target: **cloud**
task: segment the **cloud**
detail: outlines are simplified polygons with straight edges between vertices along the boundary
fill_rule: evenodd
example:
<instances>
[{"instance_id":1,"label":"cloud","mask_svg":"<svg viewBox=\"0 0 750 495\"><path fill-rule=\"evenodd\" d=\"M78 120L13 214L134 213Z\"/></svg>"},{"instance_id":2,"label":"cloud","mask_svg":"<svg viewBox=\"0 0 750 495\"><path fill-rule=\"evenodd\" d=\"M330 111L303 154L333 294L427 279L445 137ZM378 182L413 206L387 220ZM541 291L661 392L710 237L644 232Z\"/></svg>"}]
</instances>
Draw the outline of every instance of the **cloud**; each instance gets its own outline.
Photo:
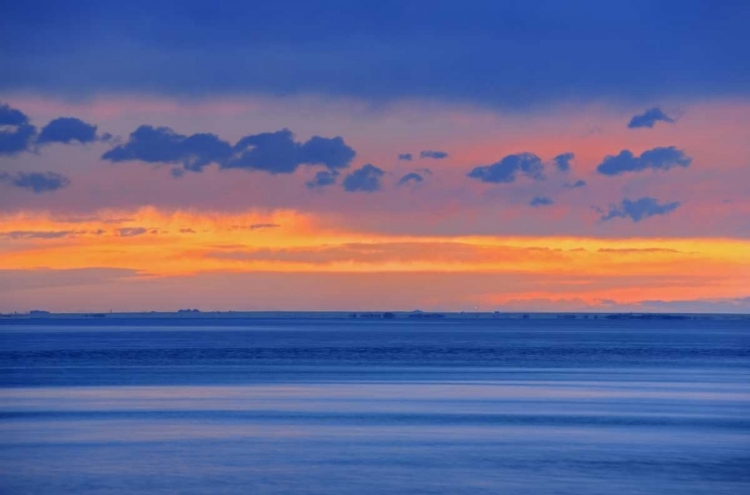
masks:
<instances>
[{"instance_id":1,"label":"cloud","mask_svg":"<svg viewBox=\"0 0 750 495\"><path fill-rule=\"evenodd\" d=\"M77 141L81 143L85 143L92 142L97 140L96 132L97 126L85 122L79 119L71 117L62 117L50 121L41 131L37 140L37 144L58 143L63 143L68 144L72 141Z\"/></svg>"},{"instance_id":2,"label":"cloud","mask_svg":"<svg viewBox=\"0 0 750 495\"><path fill-rule=\"evenodd\" d=\"M10 130L0 130L0 155L13 155L20 152L28 150L36 134L36 129L33 125L27 124L21 124Z\"/></svg>"},{"instance_id":3,"label":"cloud","mask_svg":"<svg viewBox=\"0 0 750 495\"><path fill-rule=\"evenodd\" d=\"M509 155L494 164L486 166L480 166L475 168L467 174L468 177L476 179L486 183L513 183L519 175L523 175L535 180L544 180L544 166L540 158L532 153L525 152L519 154Z\"/></svg>"},{"instance_id":4,"label":"cloud","mask_svg":"<svg viewBox=\"0 0 750 495\"><path fill-rule=\"evenodd\" d=\"M0 182L7 182L16 187L29 189L36 193L50 192L67 187L71 181L65 176L52 172L20 172L14 174L0 173Z\"/></svg>"},{"instance_id":5,"label":"cloud","mask_svg":"<svg viewBox=\"0 0 750 495\"><path fill-rule=\"evenodd\" d=\"M155 127L144 125L132 132L127 143L111 149L101 157L114 162L136 160L152 163L181 163L185 170L199 172L207 165L215 163L222 169L242 169L259 170L274 174L286 174L295 172L300 165L322 165L333 171L347 167L357 153L346 144L341 137L327 138L315 136L305 142L295 142L293 133L287 129L279 131L246 136L241 139L233 146L213 134L202 133L188 136L175 133L170 127ZM181 176L180 169L173 169L172 175Z\"/></svg>"},{"instance_id":6,"label":"cloud","mask_svg":"<svg viewBox=\"0 0 750 495\"><path fill-rule=\"evenodd\" d=\"M68 144L74 141L86 143L98 140L107 141L112 137L109 133L97 138L96 131L97 127L74 117L63 117L52 120L37 134L36 127L28 123L28 118L24 113L5 104L0 104L0 127L10 127L11 129L0 130L0 155L12 155L24 151L30 150L35 141L38 145L53 143L63 143Z\"/></svg>"},{"instance_id":7,"label":"cloud","mask_svg":"<svg viewBox=\"0 0 750 495\"><path fill-rule=\"evenodd\" d=\"M429 150L425 150L420 152L420 158L425 159L425 158L434 159L444 159L448 157L448 153L441 151Z\"/></svg>"},{"instance_id":8,"label":"cloud","mask_svg":"<svg viewBox=\"0 0 750 495\"><path fill-rule=\"evenodd\" d=\"M303 143L293 141L294 136L287 128L276 132L259 134L242 138L235 146L235 150L242 154L221 166L225 168L250 168L265 171L272 174L294 173L301 164L314 165L322 165L333 171L347 167L356 154L354 150L345 144L341 137L327 138L315 136Z\"/></svg>"},{"instance_id":9,"label":"cloud","mask_svg":"<svg viewBox=\"0 0 750 495\"><path fill-rule=\"evenodd\" d=\"M133 237L145 234L148 232L148 229L141 227L137 227L133 228L123 228L115 229L120 237Z\"/></svg>"},{"instance_id":10,"label":"cloud","mask_svg":"<svg viewBox=\"0 0 750 495\"><path fill-rule=\"evenodd\" d=\"M718 63L746 59L748 12L743 1L723 2L707 16L705 1L666 1L663 8L653 8L652 2L573 2L562 8L540 8L540 2L430 2L429 12L409 2L380 2L376 10L367 2L318 1L311 10L309 1L290 0L259 9L256 2L229 2L219 10L190 2L191 8L174 9L169 2L101 0L97 2L46 2L36 11L3 9L3 46L14 50L0 50L0 91L85 97L100 94L163 94L187 96L282 94L345 97L371 102L429 98L435 101L461 101L515 109L548 102L650 99L659 95L730 96L747 94L748 70L744 63ZM143 18L152 26L165 27L157 36L144 36ZM539 77L541 66L555 77Z\"/></svg>"},{"instance_id":11,"label":"cloud","mask_svg":"<svg viewBox=\"0 0 750 495\"><path fill-rule=\"evenodd\" d=\"M646 127L652 129L657 121L662 121L668 123L673 123L676 121L667 115L658 107L647 109L643 114L633 116L627 127L630 128L641 128Z\"/></svg>"},{"instance_id":12,"label":"cloud","mask_svg":"<svg viewBox=\"0 0 750 495\"><path fill-rule=\"evenodd\" d=\"M371 164L366 164L359 169L355 170L345 177L343 184L344 190L348 192L373 192L381 190L381 179L385 174L383 170Z\"/></svg>"},{"instance_id":13,"label":"cloud","mask_svg":"<svg viewBox=\"0 0 750 495\"><path fill-rule=\"evenodd\" d=\"M565 183L564 187L573 189L576 188L580 188L586 186L586 182L583 180L578 180L572 183Z\"/></svg>"},{"instance_id":14,"label":"cloud","mask_svg":"<svg viewBox=\"0 0 750 495\"><path fill-rule=\"evenodd\" d=\"M103 154L102 159L116 162L137 160L149 163L181 163L186 170L199 171L211 163L222 163L232 156L232 147L212 134L196 134L189 136L177 134L171 128L142 125L131 133L127 142L115 147Z\"/></svg>"},{"instance_id":15,"label":"cloud","mask_svg":"<svg viewBox=\"0 0 750 495\"><path fill-rule=\"evenodd\" d=\"M280 224L272 223L256 223L258 224L253 224L248 227L248 229L252 231L253 230L267 229L278 228L282 226Z\"/></svg>"},{"instance_id":16,"label":"cloud","mask_svg":"<svg viewBox=\"0 0 750 495\"><path fill-rule=\"evenodd\" d=\"M574 154L570 152L562 154L555 157L554 160L555 164L559 171L564 172L568 172L570 169L570 161L574 158Z\"/></svg>"},{"instance_id":17,"label":"cloud","mask_svg":"<svg viewBox=\"0 0 750 495\"><path fill-rule=\"evenodd\" d=\"M7 232L0 232L0 237L9 238L15 240L46 239L56 239L78 234L85 233L80 231L11 231Z\"/></svg>"},{"instance_id":18,"label":"cloud","mask_svg":"<svg viewBox=\"0 0 750 495\"><path fill-rule=\"evenodd\" d=\"M323 187L330 186L335 184L339 174L335 171L324 170L317 172L312 180L306 182L306 186L311 189L321 188Z\"/></svg>"},{"instance_id":19,"label":"cloud","mask_svg":"<svg viewBox=\"0 0 750 495\"><path fill-rule=\"evenodd\" d=\"M489 245L479 245L461 242L447 241L411 242L372 241L370 242L351 242L339 244L328 244L317 246L269 248L249 248L245 246L236 246L208 253L209 258L243 261L268 261L324 264L340 262L373 263L430 261L441 263L476 263L501 261L512 264L523 261L548 261L567 262L570 258L561 251L542 247L524 247Z\"/></svg>"},{"instance_id":20,"label":"cloud","mask_svg":"<svg viewBox=\"0 0 750 495\"><path fill-rule=\"evenodd\" d=\"M542 196L537 196L532 199L529 204L530 206L535 207L548 206L553 204L554 202L551 198Z\"/></svg>"},{"instance_id":21,"label":"cloud","mask_svg":"<svg viewBox=\"0 0 750 495\"><path fill-rule=\"evenodd\" d=\"M597 253L606 253L629 254L657 253L666 253L673 254L682 253L681 251L670 248L666 248L650 247L648 248L601 248L597 249Z\"/></svg>"},{"instance_id":22,"label":"cloud","mask_svg":"<svg viewBox=\"0 0 750 495\"><path fill-rule=\"evenodd\" d=\"M0 126L20 126L28 123L28 117L21 111L11 107L7 104L0 104Z\"/></svg>"},{"instance_id":23,"label":"cloud","mask_svg":"<svg viewBox=\"0 0 750 495\"><path fill-rule=\"evenodd\" d=\"M638 222L646 218L657 215L665 215L670 213L680 206L680 202L674 202L659 204L656 199L648 197L644 197L636 200L625 199L618 205L611 205L608 213L602 215L600 221L608 221L615 218L629 218L634 222Z\"/></svg>"},{"instance_id":24,"label":"cloud","mask_svg":"<svg viewBox=\"0 0 750 495\"><path fill-rule=\"evenodd\" d=\"M624 150L614 157L610 155L605 157L601 164L597 165L597 171L601 174L612 176L627 172L637 172L649 169L658 170L668 170L674 167L687 167L692 163L692 158L688 156L681 150L676 149L673 145L669 147L659 147L643 152L640 156L636 157L628 150Z\"/></svg>"},{"instance_id":25,"label":"cloud","mask_svg":"<svg viewBox=\"0 0 750 495\"><path fill-rule=\"evenodd\" d=\"M109 282L120 283L125 280L134 278L140 274L137 270L131 269L109 268L92 268L58 269L40 268L38 269L0 269L0 292L29 291L36 289L55 289L54 293L58 295L55 299L59 299L60 289L64 287L77 287Z\"/></svg>"},{"instance_id":26,"label":"cloud","mask_svg":"<svg viewBox=\"0 0 750 495\"><path fill-rule=\"evenodd\" d=\"M404 153L398 155L398 159L404 161L412 161L413 159L413 157L411 153Z\"/></svg>"},{"instance_id":27,"label":"cloud","mask_svg":"<svg viewBox=\"0 0 750 495\"><path fill-rule=\"evenodd\" d=\"M415 183L420 183L424 181L423 176L416 172L412 172L405 175L398 181L397 185L401 186L410 183L410 182Z\"/></svg>"}]
</instances>

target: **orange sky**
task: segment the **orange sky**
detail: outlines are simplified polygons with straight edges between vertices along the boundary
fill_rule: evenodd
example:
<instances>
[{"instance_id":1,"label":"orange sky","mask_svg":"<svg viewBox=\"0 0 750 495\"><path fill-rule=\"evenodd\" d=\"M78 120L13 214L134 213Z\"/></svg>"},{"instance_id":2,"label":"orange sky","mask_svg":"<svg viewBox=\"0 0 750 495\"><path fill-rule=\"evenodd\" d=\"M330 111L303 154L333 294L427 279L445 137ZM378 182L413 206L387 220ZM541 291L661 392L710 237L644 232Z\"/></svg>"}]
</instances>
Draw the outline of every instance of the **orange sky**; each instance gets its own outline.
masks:
<instances>
[{"instance_id":1,"label":"orange sky","mask_svg":"<svg viewBox=\"0 0 750 495\"><path fill-rule=\"evenodd\" d=\"M131 273L122 284L145 283L220 273L308 274L312 277L334 273L359 275L366 285L368 274L414 274L415 281L425 274L474 276L482 286L475 295L477 308L493 309L509 302L574 299L596 308L603 299L628 304L646 300L676 301L741 297L750 285L750 241L734 239L661 239L657 238L603 239L576 237L447 236L406 236L357 232L338 227L329 219L288 211L268 213L214 214L184 212L164 213L151 207L133 211L112 211L95 218L53 219L43 214L11 214L0 219L0 272L58 270L69 273L92 268L123 269ZM449 301L451 296L464 290L448 283L431 289L433 300ZM201 300L186 301L180 297L166 297L153 307L205 306ZM305 299L294 294L278 294L280 308L291 309ZM397 309L407 309L420 303L418 293ZM345 295L326 309L347 309ZM339 287L341 293L362 291L362 287ZM502 281L494 284L481 284L484 277ZM92 309L103 310L93 295ZM516 278L537 283L517 285ZM214 302L215 309L230 309Z\"/></svg>"},{"instance_id":2,"label":"orange sky","mask_svg":"<svg viewBox=\"0 0 750 495\"><path fill-rule=\"evenodd\" d=\"M12 177L27 171L52 171L71 178L68 187L38 194L0 182L0 312L46 308L57 310L173 310L183 307L210 309L430 309L611 310L617 309L750 310L750 200L747 195L750 118L748 101L667 102L663 107L679 117L675 123L646 130L629 130L624 124L641 106L561 105L545 111L518 113L408 101L375 110L353 100L323 100L314 98L178 100L116 96L74 102L19 94L6 98L39 125L59 115L76 115L115 135L112 142L44 146L26 153L0 156L0 172ZM169 174L171 164L134 161L112 163L101 160L103 152L125 141L136 126L146 124L172 127L177 133L212 132L232 141L249 134L291 127L301 142L313 135L340 136L358 152L349 169L372 163L384 170L378 191L350 193L337 186L313 190L304 185L320 169L303 167L293 175L218 169L215 165L176 179ZM693 160L689 167L604 177L595 170L604 157L627 149L636 154L660 146L676 146ZM469 170L524 151L534 152L545 162L545 181L521 178L510 184L484 184L466 177ZM604 214L627 197L680 203L675 211L637 220L626 217L603 221ZM575 153L570 172L555 171L551 159L563 151ZM450 157L444 160L418 159L420 149L444 150ZM424 182L399 187L400 176L417 171ZM531 198L550 197L551 206L530 208ZM415 155L413 162L396 159L404 151ZM585 188L569 188L576 180L585 180Z\"/></svg>"}]
</instances>

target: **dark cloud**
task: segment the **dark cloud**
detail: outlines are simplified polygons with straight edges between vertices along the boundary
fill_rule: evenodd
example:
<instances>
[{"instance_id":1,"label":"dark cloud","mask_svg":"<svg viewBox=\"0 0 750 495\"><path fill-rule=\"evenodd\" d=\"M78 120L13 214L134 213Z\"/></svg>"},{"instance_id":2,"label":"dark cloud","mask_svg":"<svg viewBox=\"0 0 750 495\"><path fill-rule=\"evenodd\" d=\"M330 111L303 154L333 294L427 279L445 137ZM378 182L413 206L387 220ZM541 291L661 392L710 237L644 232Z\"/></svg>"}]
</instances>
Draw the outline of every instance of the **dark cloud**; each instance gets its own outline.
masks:
<instances>
[{"instance_id":1,"label":"dark cloud","mask_svg":"<svg viewBox=\"0 0 750 495\"><path fill-rule=\"evenodd\" d=\"M643 114L633 116L627 127L630 128L641 128L646 127L652 129L657 121L662 121L668 123L673 123L676 121L667 115L658 107L647 109Z\"/></svg>"},{"instance_id":2,"label":"dark cloud","mask_svg":"<svg viewBox=\"0 0 750 495\"><path fill-rule=\"evenodd\" d=\"M627 172L637 172L649 169L658 170L668 170L674 167L687 167L692 163L692 158L686 155L683 151L672 146L668 147L659 147L643 152L640 156L636 157L628 150L624 150L615 156L606 156L602 162L597 168L598 173L612 176Z\"/></svg>"},{"instance_id":3,"label":"dark cloud","mask_svg":"<svg viewBox=\"0 0 750 495\"><path fill-rule=\"evenodd\" d=\"M436 159L444 159L448 157L448 153L441 151L429 150L425 150L420 152L420 158L425 159L423 158Z\"/></svg>"},{"instance_id":4,"label":"dark cloud","mask_svg":"<svg viewBox=\"0 0 750 495\"><path fill-rule=\"evenodd\" d=\"M168 127L161 127L155 128L144 124L131 133L127 142L104 153L102 159L109 160L115 162L137 160L152 163L181 163L185 170L198 171L211 163L223 163L232 156L232 147L212 134L196 134L189 136L178 134Z\"/></svg>"},{"instance_id":5,"label":"dark cloud","mask_svg":"<svg viewBox=\"0 0 750 495\"><path fill-rule=\"evenodd\" d=\"M336 183L339 173L335 171L324 170L317 172L312 180L306 182L306 186L311 189L320 188L333 185Z\"/></svg>"},{"instance_id":6,"label":"dark cloud","mask_svg":"<svg viewBox=\"0 0 750 495\"><path fill-rule=\"evenodd\" d=\"M68 144L74 141L86 143L98 140L106 141L111 138L111 134L105 134L100 137L96 135L97 127L74 117L63 117L52 120L37 134L36 127L28 123L28 118L24 113L5 104L0 104L0 126L9 128L0 130L0 154L10 155L25 151L30 150L35 143L39 145L54 143L63 143Z\"/></svg>"},{"instance_id":7,"label":"dark cloud","mask_svg":"<svg viewBox=\"0 0 750 495\"><path fill-rule=\"evenodd\" d=\"M580 188L586 186L586 182L583 180L578 180L572 183L565 183L564 187L573 189L576 188Z\"/></svg>"},{"instance_id":8,"label":"dark cloud","mask_svg":"<svg viewBox=\"0 0 750 495\"><path fill-rule=\"evenodd\" d=\"M21 111L11 107L7 104L0 103L0 126L20 126L28 123L28 117Z\"/></svg>"},{"instance_id":9,"label":"dark cloud","mask_svg":"<svg viewBox=\"0 0 750 495\"><path fill-rule=\"evenodd\" d=\"M327 138L315 136L303 143L294 141L294 136L287 128L280 131L249 136L242 139L234 146L239 155L221 166L224 168L244 168L261 170L273 174L280 174L293 173L301 165L322 165L333 171L347 167L356 154L354 150L345 144L341 137Z\"/></svg>"},{"instance_id":10,"label":"dark cloud","mask_svg":"<svg viewBox=\"0 0 750 495\"><path fill-rule=\"evenodd\" d=\"M343 186L345 191L350 192L373 192L381 190L381 178L384 176L385 172L379 168L371 164L366 164L359 169L353 171L344 179Z\"/></svg>"},{"instance_id":11,"label":"dark cloud","mask_svg":"<svg viewBox=\"0 0 750 495\"><path fill-rule=\"evenodd\" d=\"M172 129L165 127L156 128L144 125L140 127L130 135L128 142L118 146L105 153L101 158L115 162L137 160L152 163L181 163L185 171L200 171L209 164L216 163L223 169L242 169L259 170L274 174L294 173L300 165L322 165L333 171L347 167L356 154L354 150L345 144L341 137L327 138L315 136L305 142L295 142L293 133L286 129L280 131L247 136L241 139L233 146L213 134L196 134L188 136L175 133ZM181 174L180 169L173 169L172 174L178 178Z\"/></svg>"},{"instance_id":12,"label":"dark cloud","mask_svg":"<svg viewBox=\"0 0 750 495\"><path fill-rule=\"evenodd\" d=\"M0 173L0 182L6 182L16 187L29 189L35 193L41 193L54 191L66 187L70 184L70 180L65 176L52 172L21 172L13 174Z\"/></svg>"},{"instance_id":13,"label":"dark cloud","mask_svg":"<svg viewBox=\"0 0 750 495\"><path fill-rule=\"evenodd\" d=\"M224 166L228 168L244 168L262 170L274 174L294 173L300 164L300 144L294 142L292 133L287 129L275 132L263 133L242 138L234 148L243 152Z\"/></svg>"},{"instance_id":14,"label":"dark cloud","mask_svg":"<svg viewBox=\"0 0 750 495\"><path fill-rule=\"evenodd\" d=\"M190 228L183 228L179 229L180 234L181 233L188 234L194 234L196 233L195 230L194 230Z\"/></svg>"},{"instance_id":15,"label":"dark cloud","mask_svg":"<svg viewBox=\"0 0 750 495\"><path fill-rule=\"evenodd\" d=\"M670 213L680 206L680 202L674 202L659 204L656 199L648 197L644 197L636 200L625 199L618 205L614 205L610 206L609 212L601 216L601 221L607 221L616 218L629 218L634 222L638 222L646 218L656 215L665 215Z\"/></svg>"},{"instance_id":16,"label":"dark cloud","mask_svg":"<svg viewBox=\"0 0 750 495\"><path fill-rule=\"evenodd\" d=\"M209 2L187 1L182 8L151 0L82 0L74 2L35 0L26 8L3 9L0 28L4 50L0 50L0 91L82 96L117 93L192 96L239 94L315 94L351 97L370 102L427 99L519 108L551 102L650 99L665 95L747 96L750 85L750 67L744 61L750 48L747 27L750 17L745 1L665 0L658 2L581 0L550 8L550 1L458 2L454 0L434 0L426 10L423 2L347 2L339 0L262 2ZM540 78L540 68L555 76Z\"/></svg>"},{"instance_id":17,"label":"dark cloud","mask_svg":"<svg viewBox=\"0 0 750 495\"><path fill-rule=\"evenodd\" d=\"M398 159L404 161L412 161L413 159L413 157L411 153L404 153L398 155Z\"/></svg>"},{"instance_id":18,"label":"dark cloud","mask_svg":"<svg viewBox=\"0 0 750 495\"><path fill-rule=\"evenodd\" d=\"M396 183L400 186L410 183L420 183L424 181L424 177L421 174L414 172L405 175Z\"/></svg>"},{"instance_id":19,"label":"dark cloud","mask_svg":"<svg viewBox=\"0 0 750 495\"><path fill-rule=\"evenodd\" d=\"M510 183L515 181L518 175L523 175L535 180L544 180L544 166L540 158L534 154L526 152L507 156L498 162L491 165L477 167L467 174L468 177L476 179L486 183Z\"/></svg>"},{"instance_id":20,"label":"dark cloud","mask_svg":"<svg viewBox=\"0 0 750 495\"><path fill-rule=\"evenodd\" d=\"M37 140L37 144L58 143L63 143L67 144L73 141L77 141L81 143L89 143L97 140L96 130L97 126L85 122L79 119L71 117L62 117L50 121L41 131Z\"/></svg>"},{"instance_id":21,"label":"dark cloud","mask_svg":"<svg viewBox=\"0 0 750 495\"><path fill-rule=\"evenodd\" d=\"M570 169L570 161L574 158L574 154L570 152L562 154L555 157L554 160L555 164L559 171L564 172L568 172Z\"/></svg>"},{"instance_id":22,"label":"dark cloud","mask_svg":"<svg viewBox=\"0 0 750 495\"><path fill-rule=\"evenodd\" d=\"M554 202L551 198L542 196L537 196L532 199L529 203L530 206L534 207L549 206L553 204Z\"/></svg>"},{"instance_id":23,"label":"dark cloud","mask_svg":"<svg viewBox=\"0 0 750 495\"><path fill-rule=\"evenodd\" d=\"M120 237L133 237L145 234L148 232L148 229L141 227L137 227L133 228L123 228L115 229Z\"/></svg>"},{"instance_id":24,"label":"dark cloud","mask_svg":"<svg viewBox=\"0 0 750 495\"><path fill-rule=\"evenodd\" d=\"M21 124L12 129L4 130L0 130L0 155L13 155L29 149L36 134L36 129L33 125L27 124Z\"/></svg>"}]
</instances>

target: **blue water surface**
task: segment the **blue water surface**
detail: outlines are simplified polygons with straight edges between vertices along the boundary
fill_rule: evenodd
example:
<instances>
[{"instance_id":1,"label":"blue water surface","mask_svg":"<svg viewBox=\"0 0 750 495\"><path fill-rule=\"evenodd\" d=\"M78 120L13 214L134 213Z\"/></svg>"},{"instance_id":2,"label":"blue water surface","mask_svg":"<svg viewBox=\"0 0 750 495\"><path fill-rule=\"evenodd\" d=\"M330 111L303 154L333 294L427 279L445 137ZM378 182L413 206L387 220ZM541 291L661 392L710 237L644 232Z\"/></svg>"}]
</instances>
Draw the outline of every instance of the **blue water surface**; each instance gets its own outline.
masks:
<instances>
[{"instance_id":1,"label":"blue water surface","mask_svg":"<svg viewBox=\"0 0 750 495\"><path fill-rule=\"evenodd\" d=\"M530 319L352 320L345 318L65 317L0 319L0 493L7 494L516 494L750 494L750 328L747 320L717 319L659 320Z\"/></svg>"}]
</instances>

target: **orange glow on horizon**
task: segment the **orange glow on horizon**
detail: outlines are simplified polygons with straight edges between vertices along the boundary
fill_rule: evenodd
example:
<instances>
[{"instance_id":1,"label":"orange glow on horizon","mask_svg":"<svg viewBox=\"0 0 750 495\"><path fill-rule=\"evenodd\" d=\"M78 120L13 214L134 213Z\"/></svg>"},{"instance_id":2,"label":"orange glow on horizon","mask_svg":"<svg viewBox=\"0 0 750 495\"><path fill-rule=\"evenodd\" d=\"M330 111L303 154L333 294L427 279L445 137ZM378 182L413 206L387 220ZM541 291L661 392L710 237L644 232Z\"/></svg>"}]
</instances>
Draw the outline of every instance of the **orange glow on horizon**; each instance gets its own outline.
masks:
<instances>
[{"instance_id":1,"label":"orange glow on horizon","mask_svg":"<svg viewBox=\"0 0 750 495\"><path fill-rule=\"evenodd\" d=\"M750 241L727 239L601 239L568 237L406 236L347 231L336 226L333 220L286 210L268 213L216 214L181 211L166 213L150 207L128 212L105 212L91 218L54 218L48 215L13 214L0 220L0 270L73 269L100 267L136 270L139 278L187 276L203 273L241 273L264 272L301 273L452 273L521 275L536 277L539 288L487 296L489 303L547 298L578 298L590 304L605 298L626 302L648 299L673 300L745 296L750 283Z\"/></svg>"}]
</instances>

